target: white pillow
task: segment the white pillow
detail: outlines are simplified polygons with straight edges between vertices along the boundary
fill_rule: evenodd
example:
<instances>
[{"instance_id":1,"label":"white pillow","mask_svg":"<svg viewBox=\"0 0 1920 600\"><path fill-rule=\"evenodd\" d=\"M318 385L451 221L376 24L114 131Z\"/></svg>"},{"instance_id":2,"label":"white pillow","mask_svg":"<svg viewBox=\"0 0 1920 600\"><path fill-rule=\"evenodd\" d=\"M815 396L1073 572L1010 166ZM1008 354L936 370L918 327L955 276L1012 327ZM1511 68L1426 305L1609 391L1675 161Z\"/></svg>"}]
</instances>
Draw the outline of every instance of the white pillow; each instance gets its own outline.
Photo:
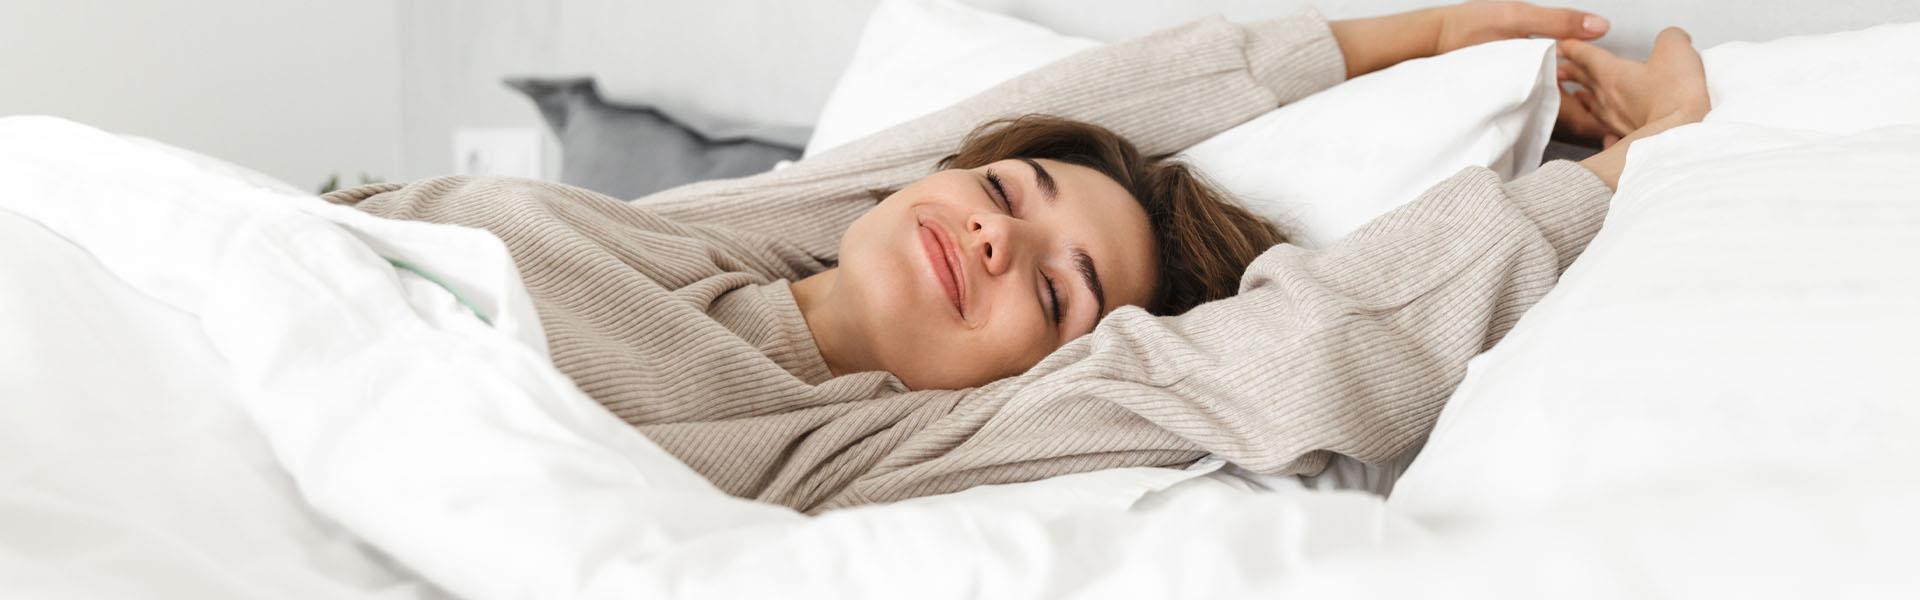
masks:
<instances>
[{"instance_id":1,"label":"white pillow","mask_svg":"<svg viewBox=\"0 0 1920 600\"><path fill-rule=\"evenodd\" d=\"M1325 245L1416 196L1430 186L1468 165L1488 166L1507 178L1530 171L1540 161L1558 106L1549 40L1517 40L1474 47L1439 57L1408 62L1345 83L1251 121L1192 148L1187 155L1198 168L1304 245ZM884 0L869 21L854 59L830 99L806 151L810 155L945 107L999 83L1098 43L1056 34L1039 26L943 0Z\"/></svg>"},{"instance_id":2,"label":"white pillow","mask_svg":"<svg viewBox=\"0 0 1920 600\"><path fill-rule=\"evenodd\" d=\"M1920 124L1920 22L1884 25L1858 31L1785 38L1763 43L1729 42L1702 52L1713 108L1706 118L1706 122L1737 122L1836 133L1851 133L1891 124Z\"/></svg>"},{"instance_id":3,"label":"white pillow","mask_svg":"<svg viewBox=\"0 0 1920 600\"><path fill-rule=\"evenodd\" d=\"M1277 223L1298 245L1326 247L1468 166L1488 167L1506 179L1530 172L1539 164L1559 108L1552 40L1530 39L1481 44L1431 58L1407 61L1381 71L1364 75L1256 118L1190 148L1184 155L1253 211Z\"/></svg>"},{"instance_id":4,"label":"white pillow","mask_svg":"<svg viewBox=\"0 0 1920 600\"><path fill-rule=\"evenodd\" d=\"M121 138L133 143L153 148L176 157L208 172L244 182L254 186L296 196L303 196L311 194L284 181L232 163L149 138L128 134L118 134Z\"/></svg>"},{"instance_id":5,"label":"white pillow","mask_svg":"<svg viewBox=\"0 0 1920 600\"><path fill-rule=\"evenodd\" d=\"M1043 27L1014 18L965 6L950 0L882 0L875 9L861 35L858 49L827 101L803 154L808 157L949 106L1002 82L1082 50L1101 45L1096 41L1060 35Z\"/></svg>"},{"instance_id":6,"label":"white pillow","mask_svg":"<svg viewBox=\"0 0 1920 600\"><path fill-rule=\"evenodd\" d=\"M1888 481L1920 482L1920 295L1920 126L1899 126L1843 136L1730 123L1693 124L1635 144L1602 231L1558 283L1494 349L1474 360L1418 459L1398 482L1391 504L1431 523L1458 522L1622 494L1646 493L1750 476L1787 483L1830 477L1839 466L1881 465Z\"/></svg>"}]
</instances>

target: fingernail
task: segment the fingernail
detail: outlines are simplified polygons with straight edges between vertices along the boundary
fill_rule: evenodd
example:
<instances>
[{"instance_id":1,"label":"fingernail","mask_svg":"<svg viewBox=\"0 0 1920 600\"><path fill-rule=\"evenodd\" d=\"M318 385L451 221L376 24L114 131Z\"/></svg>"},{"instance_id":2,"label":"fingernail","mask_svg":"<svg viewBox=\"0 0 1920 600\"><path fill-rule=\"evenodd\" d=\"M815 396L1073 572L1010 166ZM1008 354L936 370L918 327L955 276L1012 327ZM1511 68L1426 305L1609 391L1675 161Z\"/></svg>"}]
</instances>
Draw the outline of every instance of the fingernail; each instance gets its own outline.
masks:
<instances>
[{"instance_id":1,"label":"fingernail","mask_svg":"<svg viewBox=\"0 0 1920 600\"><path fill-rule=\"evenodd\" d=\"M1608 21L1603 17L1596 15L1586 15L1583 20L1583 26L1588 32L1597 33L1603 33L1608 29L1609 25Z\"/></svg>"}]
</instances>

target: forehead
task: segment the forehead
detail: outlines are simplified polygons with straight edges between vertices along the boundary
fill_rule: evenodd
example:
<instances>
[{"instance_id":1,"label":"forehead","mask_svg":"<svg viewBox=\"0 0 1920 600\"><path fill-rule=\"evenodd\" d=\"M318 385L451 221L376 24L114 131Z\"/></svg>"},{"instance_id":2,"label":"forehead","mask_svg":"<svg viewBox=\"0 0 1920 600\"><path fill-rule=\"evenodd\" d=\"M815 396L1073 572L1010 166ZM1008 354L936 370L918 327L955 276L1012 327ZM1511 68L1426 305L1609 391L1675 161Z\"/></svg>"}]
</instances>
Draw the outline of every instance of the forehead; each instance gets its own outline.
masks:
<instances>
[{"instance_id":1,"label":"forehead","mask_svg":"<svg viewBox=\"0 0 1920 600\"><path fill-rule=\"evenodd\" d=\"M1083 248L1093 259L1107 294L1108 304L1101 312L1126 304L1145 305L1157 271L1152 232L1146 212L1132 195L1116 181L1091 168L1048 159L1037 161L1054 180L1058 198L1050 203L1043 199L1031 168L1023 161L1016 160L1006 167L1019 170L1032 197L1046 207L1033 212L1033 219L1050 227L1064 244ZM997 170L1005 163L996 163Z\"/></svg>"}]
</instances>

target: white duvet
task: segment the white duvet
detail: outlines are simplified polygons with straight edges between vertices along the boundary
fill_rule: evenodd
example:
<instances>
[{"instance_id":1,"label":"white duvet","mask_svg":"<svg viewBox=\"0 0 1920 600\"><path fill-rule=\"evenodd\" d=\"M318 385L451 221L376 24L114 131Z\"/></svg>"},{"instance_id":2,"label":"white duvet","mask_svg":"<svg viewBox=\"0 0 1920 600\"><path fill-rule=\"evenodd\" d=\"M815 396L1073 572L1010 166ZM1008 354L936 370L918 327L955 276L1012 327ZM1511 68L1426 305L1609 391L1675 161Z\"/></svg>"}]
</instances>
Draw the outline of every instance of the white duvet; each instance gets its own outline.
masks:
<instances>
[{"instance_id":1,"label":"white duvet","mask_svg":"<svg viewBox=\"0 0 1920 600\"><path fill-rule=\"evenodd\" d=\"M1278 584L1287 566L1348 545L1381 543L1398 524L1367 494L1253 495L1202 479L1155 512L1127 511L1142 494L1202 474L1168 469L1117 470L808 518L785 508L727 497L584 396L547 363L536 319L504 249L481 231L384 220L306 197L250 185L159 151L66 121L25 117L0 120L0 203L12 244L50 260L13 266L8 285L75 279L63 295L8 293L27 336L6 348L46 363L6 374L29 392L6 400L8 434L58 428L58 435L14 438L3 501L18 521L42 521L26 507L61 506L70 522L0 531L0 570L24 573L47 590L142 589L247 596L266 588L325 597L347 591L408 596L435 593L409 571L456 595L480 598L645 597L894 597L909 589L918 597L1109 597L1123 590L1199 595ZM13 459L47 451L105 453L97 465ZM180 551L202 554L153 572L122 568ZM486 322L439 285L390 264L389 258L412 264L458 291ZM164 456L184 444L190 452L222 456L204 464ZM223 496L230 509L196 517L207 495ZM115 485L118 494L57 484L66 470L84 486ZM113 336L130 342L117 356L97 352ZM130 433L147 443L124 453L112 453ZM1222 505L1244 515L1233 522L1214 519ZM229 568L234 560L260 563L258 573ZM87 519L96 522L94 536L72 537ZM208 468L247 471L235 481Z\"/></svg>"},{"instance_id":2,"label":"white duvet","mask_svg":"<svg viewBox=\"0 0 1920 600\"><path fill-rule=\"evenodd\" d=\"M244 183L153 148L53 118L0 118L0 326L0 360L0 583L28 597L211 597L738 598L1407 597L1481 596L1486 592L1627 597L1724 595L1802 597L1828 591L1910 593L1919 488L1913 446L1890 434L1915 429L1911 378L1885 369L1912 355L1914 313L1880 312L1872 363L1802 362L1808 373L1862 376L1886 395L1830 394L1818 400L1877 427L1863 442L1858 430L1782 424L1807 415L1762 402L1714 411L1715 402L1671 410L1655 395L1582 394L1519 364L1530 354L1555 355L1552 319L1571 319L1554 293L1513 334L1535 351L1477 361L1441 428L1390 503L1358 492L1257 493L1202 471L1128 468L817 516L725 496L574 389L545 359L536 319L503 249L480 231L379 220L308 197ZM1668 165L1638 161L1592 265L1569 271L1566 290L1606 288L1629 248L1691 234L1650 208L1677 201L1732 202L1680 160ZM1673 459L1777 429L1765 456L1814 456L1839 447L1864 460L1771 473L1763 460L1720 471L1646 469L1649 451L1618 453L1603 434L1526 437L1532 448L1510 454L1517 435L1574 430L1587 414L1515 408L1577 401L1610 424L1703 434L1657 438ZM1873 206L1881 270L1920 252L1906 220L1919 214L1920 167L1855 186L1854 211ZM1920 128L1782 141L1817 180L1822 162L1920 166ZM1697 164L1749 137L1736 129L1706 124L1657 138ZM1674 389L1711 390L1711 356L1698 370L1648 371ZM1761 212L1710 232L1734 237L1780 223ZM1896 278L1873 298L1898 299L1916 289ZM1774 168L1781 194L1810 179ZM1590 360L1588 378L1633 375ZM400 268L390 258L415 265L459 293Z\"/></svg>"}]
</instances>

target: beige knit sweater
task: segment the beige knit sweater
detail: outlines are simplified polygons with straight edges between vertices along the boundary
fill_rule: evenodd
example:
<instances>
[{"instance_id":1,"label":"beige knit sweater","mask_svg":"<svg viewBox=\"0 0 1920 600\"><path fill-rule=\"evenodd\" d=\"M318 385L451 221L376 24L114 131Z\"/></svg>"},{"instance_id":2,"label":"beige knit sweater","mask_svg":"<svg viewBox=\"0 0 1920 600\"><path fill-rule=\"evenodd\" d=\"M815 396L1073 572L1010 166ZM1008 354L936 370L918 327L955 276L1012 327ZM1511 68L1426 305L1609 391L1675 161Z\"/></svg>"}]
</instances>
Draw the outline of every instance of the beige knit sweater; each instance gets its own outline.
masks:
<instances>
[{"instance_id":1,"label":"beige knit sweater","mask_svg":"<svg viewBox=\"0 0 1920 600\"><path fill-rule=\"evenodd\" d=\"M508 246L539 309L555 364L587 393L727 492L813 512L1112 467L1185 465L1211 451L1252 470L1279 473L1317 473L1332 452L1376 462L1389 459L1427 433L1470 358L1492 345L1545 292L1599 228L1611 192L1578 164L1557 162L1506 185L1485 169L1468 169L1326 251L1276 246L1251 265L1238 296L1165 319L1124 307L1023 375L965 391L910 391L885 372L830 376L787 285L835 264L841 232L874 203L866 190L901 186L922 176L974 126L995 117L1045 112L1111 127L1152 154L1169 153L1342 80L1345 65L1324 19L1310 12L1245 27L1214 19L1077 55L942 111L778 171L749 178L691 184L630 203L568 186L521 180L447 178L360 187L327 196L375 214L479 227L492 231Z\"/></svg>"}]
</instances>

